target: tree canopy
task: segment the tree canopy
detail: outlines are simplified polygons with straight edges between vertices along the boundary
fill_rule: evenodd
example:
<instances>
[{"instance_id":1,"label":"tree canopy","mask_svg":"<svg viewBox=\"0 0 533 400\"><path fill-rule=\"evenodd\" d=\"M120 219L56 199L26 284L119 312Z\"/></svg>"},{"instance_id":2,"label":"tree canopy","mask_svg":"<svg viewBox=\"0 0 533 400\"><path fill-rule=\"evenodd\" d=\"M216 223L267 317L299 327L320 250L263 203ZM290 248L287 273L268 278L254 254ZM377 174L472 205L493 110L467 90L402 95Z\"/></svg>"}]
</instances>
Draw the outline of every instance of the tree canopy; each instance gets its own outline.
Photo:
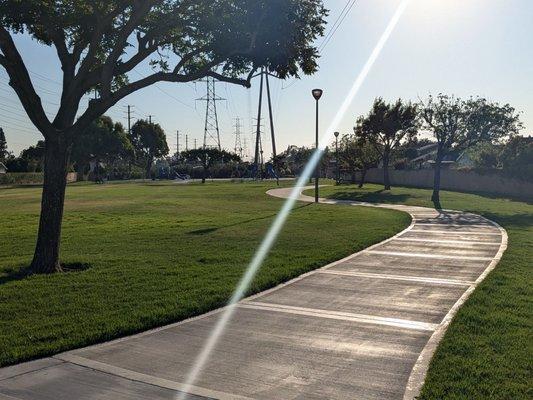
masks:
<instances>
[{"instance_id":1,"label":"tree canopy","mask_svg":"<svg viewBox=\"0 0 533 400\"><path fill-rule=\"evenodd\" d=\"M318 50L313 43L324 31L326 11L321 0L23 0L0 0L0 64L9 75L9 84L15 91L29 118L44 136L46 147L42 204L38 238L31 269L37 272L53 272L61 269L59 262L60 236L65 194L67 168L74 138L86 130L91 123L119 101L134 92L159 82L188 82L207 77L247 87L256 71L263 68L282 79L315 72L317 68ZM43 45L55 48L63 74L61 97L56 115L52 120L47 116L13 36L20 33L29 35ZM98 94L78 118L81 98L92 89ZM131 81L135 67L150 65L151 71L145 76Z\"/></svg>"},{"instance_id":2,"label":"tree canopy","mask_svg":"<svg viewBox=\"0 0 533 400\"><path fill-rule=\"evenodd\" d=\"M312 42L323 33L325 12L321 0L202 0L92 1L1 0L0 5L0 64L8 71L11 86L15 89L33 123L47 136L53 134L54 128L65 128L74 119L80 99L87 92L96 88L99 95L75 123L71 133L76 133L77 127L86 125L102 114L111 106L129 94L159 81L186 82L209 76L219 80L249 86L252 74L262 65L282 78L298 75L300 70L307 74L316 71L318 53ZM61 106L54 121L48 121L11 34L25 32L44 45L55 47L64 74ZM144 78L131 82L128 73L147 59L154 71Z\"/></svg>"},{"instance_id":3,"label":"tree canopy","mask_svg":"<svg viewBox=\"0 0 533 400\"><path fill-rule=\"evenodd\" d=\"M376 98L370 111L366 116L362 116L357 119L354 129L355 135L373 145L375 149L380 155L383 163L384 175L384 183L386 191L390 189L389 176L388 171L391 154L404 140L410 140L417 135L419 125L418 118L417 106L409 102L404 103L400 98L394 103L387 103L381 98Z\"/></svg>"},{"instance_id":4,"label":"tree canopy","mask_svg":"<svg viewBox=\"0 0 533 400\"><path fill-rule=\"evenodd\" d=\"M3 129L0 126L0 161L2 161L6 160L9 154L7 146L7 143Z\"/></svg>"},{"instance_id":5,"label":"tree canopy","mask_svg":"<svg viewBox=\"0 0 533 400\"><path fill-rule=\"evenodd\" d=\"M437 141L437 153L435 163L435 174L432 200L439 204L440 178L441 163L445 155L453 151L464 150L480 143L495 143L505 138L516 135L522 127L519 116L515 109L508 104L501 105L496 102L491 102L484 98L470 98L466 100L443 94L435 96L429 96L428 101L420 104L420 112L425 128L431 132Z\"/></svg>"},{"instance_id":6,"label":"tree canopy","mask_svg":"<svg viewBox=\"0 0 533 400\"><path fill-rule=\"evenodd\" d=\"M112 162L118 158L133 156L133 147L129 138L121 123L114 123L110 117L106 116L102 116L92 123L83 133L76 137L72 150L71 161L75 163L77 172L83 172L87 165L92 160L99 162Z\"/></svg>"},{"instance_id":7,"label":"tree canopy","mask_svg":"<svg viewBox=\"0 0 533 400\"><path fill-rule=\"evenodd\" d=\"M159 124L153 123L146 120L139 120L131 127L130 138L131 142L135 150L135 156L137 160L144 160L146 171L146 177L150 176L153 163L155 159L167 155L169 152L169 148L166 139L165 132Z\"/></svg>"},{"instance_id":8,"label":"tree canopy","mask_svg":"<svg viewBox=\"0 0 533 400\"><path fill-rule=\"evenodd\" d=\"M203 148L191 149L180 153L180 155L183 159L185 163L201 165L204 169L204 173L202 177L202 182L205 182L206 177L209 170L213 165L221 163L237 162L241 162L242 160L237 154L216 148L211 148Z\"/></svg>"}]
</instances>

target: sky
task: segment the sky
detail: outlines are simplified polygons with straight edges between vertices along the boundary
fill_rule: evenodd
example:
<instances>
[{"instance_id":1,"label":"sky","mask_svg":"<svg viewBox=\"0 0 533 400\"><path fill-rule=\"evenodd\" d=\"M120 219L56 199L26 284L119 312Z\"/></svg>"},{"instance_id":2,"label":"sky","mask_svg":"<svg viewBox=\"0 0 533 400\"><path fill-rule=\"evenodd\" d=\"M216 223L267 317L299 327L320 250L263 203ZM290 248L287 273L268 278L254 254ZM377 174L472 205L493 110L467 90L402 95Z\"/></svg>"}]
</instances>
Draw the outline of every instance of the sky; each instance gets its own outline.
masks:
<instances>
[{"instance_id":1,"label":"sky","mask_svg":"<svg viewBox=\"0 0 533 400\"><path fill-rule=\"evenodd\" d=\"M358 116L367 113L374 99L379 96L391 101L401 98L414 101L427 98L429 94L447 93L461 97L480 96L502 103L509 103L522 113L521 117L525 127L521 134L533 134L533 54L531 43L533 36L533 0L412 0L406 10L338 128L341 134L350 133ZM401 0L355 0L354 5L323 49L316 74L286 81L270 79L276 141L278 153L290 145L311 146L314 142L314 101L310 91L316 87L325 90L320 103L320 130L324 130L329 124L399 4ZM206 102L195 100L205 96L205 82L183 84L161 83L130 95L109 110L108 115L126 125L126 108L130 105L135 119L151 117L164 128L171 152L176 152L177 131L180 130L180 150L184 150L186 134L189 148L202 145ZM246 143L249 155L253 154L252 123L257 114L259 82L256 78L249 89L224 83L216 83L216 95L226 99L217 103L222 148L233 149L235 141L235 118L239 118L241 125L241 141ZM27 36L16 36L16 43L24 59L47 112L52 116L60 101L61 79L59 64L54 50L38 44ZM8 84L7 75L0 66L0 125L5 131L9 149L15 154L42 138L27 118L16 96ZM325 6L330 10L326 35L345 6L349 7L353 0L324 0ZM268 118L262 120L265 155L269 155L271 147ZM149 73L148 67L139 66L130 78L138 78ZM265 97L263 103L263 117L269 117ZM87 106L87 98L83 100L82 109ZM317 39L317 45L323 45L323 39Z\"/></svg>"}]
</instances>

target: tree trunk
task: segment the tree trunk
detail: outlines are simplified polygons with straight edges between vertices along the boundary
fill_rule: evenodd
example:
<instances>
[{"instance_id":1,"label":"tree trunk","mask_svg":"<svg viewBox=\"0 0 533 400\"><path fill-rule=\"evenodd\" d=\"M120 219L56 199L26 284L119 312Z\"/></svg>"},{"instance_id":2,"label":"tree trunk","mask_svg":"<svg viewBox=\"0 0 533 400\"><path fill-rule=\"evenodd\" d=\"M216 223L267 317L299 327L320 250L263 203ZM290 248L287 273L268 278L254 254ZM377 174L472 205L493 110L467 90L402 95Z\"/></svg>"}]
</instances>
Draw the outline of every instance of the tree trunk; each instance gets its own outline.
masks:
<instances>
[{"instance_id":1,"label":"tree trunk","mask_svg":"<svg viewBox=\"0 0 533 400\"><path fill-rule=\"evenodd\" d=\"M206 181L206 179L208 171L208 167L204 166L202 178L202 183L203 185Z\"/></svg>"},{"instance_id":2,"label":"tree trunk","mask_svg":"<svg viewBox=\"0 0 533 400\"><path fill-rule=\"evenodd\" d=\"M153 161L153 160L150 156L147 161L147 163L145 175L145 179L150 179L151 177L151 172Z\"/></svg>"},{"instance_id":3,"label":"tree trunk","mask_svg":"<svg viewBox=\"0 0 533 400\"><path fill-rule=\"evenodd\" d=\"M439 150L437 154L434 167L434 182L433 191L431 199L434 204L440 209L440 192L441 172L441 168L443 156Z\"/></svg>"},{"instance_id":4,"label":"tree trunk","mask_svg":"<svg viewBox=\"0 0 533 400\"><path fill-rule=\"evenodd\" d=\"M358 186L360 188L362 188L365 182L365 181L367 170L365 167L361 172L361 178L360 182Z\"/></svg>"},{"instance_id":5,"label":"tree trunk","mask_svg":"<svg viewBox=\"0 0 533 400\"><path fill-rule=\"evenodd\" d=\"M385 153L383 157L384 180L384 189L386 190L390 190L391 188L389 176L389 154Z\"/></svg>"},{"instance_id":6,"label":"tree trunk","mask_svg":"<svg viewBox=\"0 0 533 400\"><path fill-rule=\"evenodd\" d=\"M70 150L66 143L60 138L53 140L46 140L45 149L44 178L41 205L41 210L37 242L33 259L30 267L33 272L38 273L50 273L61 271L60 260L60 247L61 229L65 197L67 169Z\"/></svg>"}]
</instances>

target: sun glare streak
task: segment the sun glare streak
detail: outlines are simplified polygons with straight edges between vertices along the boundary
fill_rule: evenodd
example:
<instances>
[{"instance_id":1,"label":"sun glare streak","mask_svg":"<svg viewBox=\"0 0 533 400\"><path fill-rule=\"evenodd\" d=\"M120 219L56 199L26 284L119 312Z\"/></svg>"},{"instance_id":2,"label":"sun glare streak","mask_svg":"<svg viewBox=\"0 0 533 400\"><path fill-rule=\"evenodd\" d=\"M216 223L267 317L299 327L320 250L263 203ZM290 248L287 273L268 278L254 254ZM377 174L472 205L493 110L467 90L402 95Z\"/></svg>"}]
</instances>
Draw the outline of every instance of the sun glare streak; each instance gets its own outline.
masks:
<instances>
[{"instance_id":1,"label":"sun glare streak","mask_svg":"<svg viewBox=\"0 0 533 400\"><path fill-rule=\"evenodd\" d=\"M410 0L403 0L398 7L368 59L358 75L346 97L319 143L319 147L313 154L296 184L292 189L289 197L284 203L256 252L227 305L222 312L214 328L189 372L177 400L185 400L196 382L211 353L225 329L236 309L236 305L244 296L252 281L276 240L283 226L303 188L308 181L320 159L324 150L333 137L333 133L344 116L390 36L407 6Z\"/></svg>"}]
</instances>

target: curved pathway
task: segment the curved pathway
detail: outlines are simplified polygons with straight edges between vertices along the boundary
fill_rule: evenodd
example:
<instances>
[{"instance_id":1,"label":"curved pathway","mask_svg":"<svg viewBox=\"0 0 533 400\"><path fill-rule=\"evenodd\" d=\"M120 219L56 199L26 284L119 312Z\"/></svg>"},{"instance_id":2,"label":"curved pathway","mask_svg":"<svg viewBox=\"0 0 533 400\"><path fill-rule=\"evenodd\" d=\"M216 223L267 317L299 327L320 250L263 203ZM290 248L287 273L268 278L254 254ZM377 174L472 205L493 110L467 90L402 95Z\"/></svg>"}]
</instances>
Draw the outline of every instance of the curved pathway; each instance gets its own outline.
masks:
<instances>
[{"instance_id":1,"label":"curved pathway","mask_svg":"<svg viewBox=\"0 0 533 400\"><path fill-rule=\"evenodd\" d=\"M507 235L501 227L479 216L467 213L397 205L375 205L364 203L321 199L321 203L376 206L401 210L412 215L412 224L405 230L385 241L279 286L239 302L235 314L189 398L248 399L414 399L421 387L431 357L453 315L477 285L497 263L506 247ZM216 321L219 309L202 316L125 338L0 370L0 399L173 399L191 365ZM291 188L269 190L271 196L288 197ZM313 201L312 197L301 195L300 201Z\"/></svg>"}]
</instances>

